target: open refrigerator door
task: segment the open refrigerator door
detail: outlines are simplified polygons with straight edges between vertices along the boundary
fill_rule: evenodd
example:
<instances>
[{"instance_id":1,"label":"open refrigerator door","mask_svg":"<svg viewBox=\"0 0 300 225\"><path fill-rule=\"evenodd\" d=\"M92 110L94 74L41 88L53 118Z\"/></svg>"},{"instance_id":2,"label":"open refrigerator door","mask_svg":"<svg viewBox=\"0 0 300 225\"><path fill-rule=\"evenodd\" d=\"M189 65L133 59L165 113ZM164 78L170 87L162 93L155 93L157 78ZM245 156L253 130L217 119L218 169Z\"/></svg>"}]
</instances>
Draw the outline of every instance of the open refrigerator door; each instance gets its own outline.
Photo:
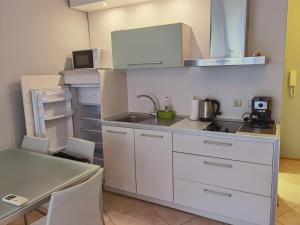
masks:
<instances>
[{"instance_id":1,"label":"open refrigerator door","mask_svg":"<svg viewBox=\"0 0 300 225\"><path fill-rule=\"evenodd\" d=\"M72 96L71 92L69 88L64 86L59 87L41 89L35 88L31 89L31 93L33 114L34 120L35 136L40 137L45 137L50 139L49 153L55 153L64 149L65 149L68 137L74 137L73 126L73 121L72 117L73 113L72 106Z\"/></svg>"}]
</instances>

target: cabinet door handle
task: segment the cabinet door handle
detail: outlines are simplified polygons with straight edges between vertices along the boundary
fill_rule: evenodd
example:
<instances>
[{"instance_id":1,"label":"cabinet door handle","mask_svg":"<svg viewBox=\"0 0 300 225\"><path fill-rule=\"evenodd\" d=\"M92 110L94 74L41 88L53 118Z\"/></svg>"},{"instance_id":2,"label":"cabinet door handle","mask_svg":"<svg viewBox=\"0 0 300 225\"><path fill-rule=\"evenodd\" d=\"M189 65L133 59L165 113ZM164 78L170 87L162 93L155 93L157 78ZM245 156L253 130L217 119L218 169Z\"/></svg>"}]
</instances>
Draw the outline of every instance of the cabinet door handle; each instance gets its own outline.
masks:
<instances>
[{"instance_id":1,"label":"cabinet door handle","mask_svg":"<svg viewBox=\"0 0 300 225\"><path fill-rule=\"evenodd\" d=\"M229 164L216 163L212 162L204 161L203 163L206 165L218 167L227 168L232 168L233 166Z\"/></svg>"},{"instance_id":2,"label":"cabinet door handle","mask_svg":"<svg viewBox=\"0 0 300 225\"><path fill-rule=\"evenodd\" d=\"M162 135L158 135L146 134L142 133L141 136L144 137L157 138L163 139L161 138L165 137Z\"/></svg>"},{"instance_id":3,"label":"cabinet door handle","mask_svg":"<svg viewBox=\"0 0 300 225\"><path fill-rule=\"evenodd\" d=\"M203 142L204 144L213 145L224 146L229 147L234 146L232 145L234 144L230 143L217 142L205 140Z\"/></svg>"},{"instance_id":4,"label":"cabinet door handle","mask_svg":"<svg viewBox=\"0 0 300 225\"><path fill-rule=\"evenodd\" d=\"M117 131L111 130L107 130L108 133L119 134L125 135L128 133L126 132Z\"/></svg>"},{"instance_id":5,"label":"cabinet door handle","mask_svg":"<svg viewBox=\"0 0 300 225\"><path fill-rule=\"evenodd\" d=\"M227 193L219 192L212 190L207 189L203 189L204 192L208 194L215 195L223 197L231 198L232 196L232 194Z\"/></svg>"},{"instance_id":6,"label":"cabinet door handle","mask_svg":"<svg viewBox=\"0 0 300 225\"><path fill-rule=\"evenodd\" d=\"M228 59L219 59L214 61L217 63L222 63L223 64L228 63L231 61Z\"/></svg>"},{"instance_id":7,"label":"cabinet door handle","mask_svg":"<svg viewBox=\"0 0 300 225\"><path fill-rule=\"evenodd\" d=\"M126 65L131 66L146 65L156 65L163 64L163 61L150 61L152 62L148 61L150 62L137 62L129 63Z\"/></svg>"}]
</instances>

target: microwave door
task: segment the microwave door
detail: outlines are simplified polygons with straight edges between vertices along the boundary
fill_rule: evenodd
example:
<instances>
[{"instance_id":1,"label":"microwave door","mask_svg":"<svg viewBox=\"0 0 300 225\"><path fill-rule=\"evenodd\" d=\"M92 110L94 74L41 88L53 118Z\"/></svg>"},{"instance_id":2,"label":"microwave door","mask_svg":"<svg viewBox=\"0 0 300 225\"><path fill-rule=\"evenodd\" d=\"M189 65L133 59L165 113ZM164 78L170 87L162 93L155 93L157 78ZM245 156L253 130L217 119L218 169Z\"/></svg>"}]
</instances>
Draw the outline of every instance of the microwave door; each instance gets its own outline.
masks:
<instances>
[{"instance_id":1,"label":"microwave door","mask_svg":"<svg viewBox=\"0 0 300 225\"><path fill-rule=\"evenodd\" d=\"M73 63L74 69L81 69L94 68L93 52L92 50L85 50L83 51L77 51L73 52Z\"/></svg>"}]
</instances>

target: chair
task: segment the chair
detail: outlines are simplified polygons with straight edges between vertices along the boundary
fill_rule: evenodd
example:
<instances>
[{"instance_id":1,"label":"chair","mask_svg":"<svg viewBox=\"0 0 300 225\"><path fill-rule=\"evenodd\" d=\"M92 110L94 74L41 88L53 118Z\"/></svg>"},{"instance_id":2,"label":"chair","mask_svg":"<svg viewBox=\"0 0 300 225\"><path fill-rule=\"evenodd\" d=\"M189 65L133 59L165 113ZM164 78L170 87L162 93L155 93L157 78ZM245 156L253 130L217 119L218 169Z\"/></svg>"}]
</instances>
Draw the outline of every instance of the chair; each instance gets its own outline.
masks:
<instances>
[{"instance_id":1,"label":"chair","mask_svg":"<svg viewBox=\"0 0 300 225\"><path fill-rule=\"evenodd\" d=\"M83 157L89 160L90 163L93 163L94 153L95 147L95 143L93 142L88 141L71 137L69 137L67 141L65 153L76 156L81 157Z\"/></svg>"},{"instance_id":2,"label":"chair","mask_svg":"<svg viewBox=\"0 0 300 225\"><path fill-rule=\"evenodd\" d=\"M51 197L48 213L48 215L33 223L32 225L104 225L103 220L103 215L100 208L100 204L99 197L102 192L102 183L103 169L100 169L93 177L83 183L70 188L53 193Z\"/></svg>"},{"instance_id":3,"label":"chair","mask_svg":"<svg viewBox=\"0 0 300 225\"><path fill-rule=\"evenodd\" d=\"M44 154L48 154L48 150L49 148L50 142L48 138L42 138L30 136L25 135L27 136L24 136L21 147L22 149L30 151Z\"/></svg>"}]
</instances>

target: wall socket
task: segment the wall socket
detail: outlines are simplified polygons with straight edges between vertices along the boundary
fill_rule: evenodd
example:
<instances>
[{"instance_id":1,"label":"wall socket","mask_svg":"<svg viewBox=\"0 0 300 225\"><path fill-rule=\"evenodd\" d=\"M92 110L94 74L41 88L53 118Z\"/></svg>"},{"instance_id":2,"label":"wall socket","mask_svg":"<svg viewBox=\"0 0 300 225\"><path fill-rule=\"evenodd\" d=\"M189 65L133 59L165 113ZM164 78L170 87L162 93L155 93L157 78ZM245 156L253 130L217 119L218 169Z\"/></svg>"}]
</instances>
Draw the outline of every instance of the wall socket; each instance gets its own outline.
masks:
<instances>
[{"instance_id":1,"label":"wall socket","mask_svg":"<svg viewBox=\"0 0 300 225\"><path fill-rule=\"evenodd\" d=\"M233 102L233 107L242 107L242 100L240 99L234 99Z\"/></svg>"}]
</instances>

